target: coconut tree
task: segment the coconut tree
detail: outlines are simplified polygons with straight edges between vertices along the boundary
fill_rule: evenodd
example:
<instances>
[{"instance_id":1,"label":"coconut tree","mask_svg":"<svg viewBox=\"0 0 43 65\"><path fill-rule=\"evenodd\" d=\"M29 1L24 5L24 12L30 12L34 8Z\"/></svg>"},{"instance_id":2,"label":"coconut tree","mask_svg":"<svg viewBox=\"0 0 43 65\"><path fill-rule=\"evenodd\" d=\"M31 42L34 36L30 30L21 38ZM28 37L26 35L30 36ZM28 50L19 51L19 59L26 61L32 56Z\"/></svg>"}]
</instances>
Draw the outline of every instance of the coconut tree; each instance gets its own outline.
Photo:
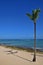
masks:
<instances>
[{"instance_id":1,"label":"coconut tree","mask_svg":"<svg viewBox=\"0 0 43 65\"><path fill-rule=\"evenodd\" d=\"M38 8L39 9L32 10L32 14L28 13L25 14L28 16L32 21L33 19L34 27L34 55L33 59L34 63L36 60L36 21L39 16L40 9Z\"/></svg>"}]
</instances>

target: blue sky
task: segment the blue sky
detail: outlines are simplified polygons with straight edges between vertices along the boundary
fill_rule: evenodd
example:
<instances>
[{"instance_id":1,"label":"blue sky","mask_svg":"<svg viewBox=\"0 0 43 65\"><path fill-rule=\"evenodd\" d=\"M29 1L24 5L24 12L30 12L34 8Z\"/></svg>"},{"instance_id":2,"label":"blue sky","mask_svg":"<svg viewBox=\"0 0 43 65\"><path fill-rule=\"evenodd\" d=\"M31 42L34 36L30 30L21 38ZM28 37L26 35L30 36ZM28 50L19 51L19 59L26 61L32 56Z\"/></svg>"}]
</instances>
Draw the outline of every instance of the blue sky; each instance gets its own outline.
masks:
<instances>
[{"instance_id":1,"label":"blue sky","mask_svg":"<svg viewBox=\"0 0 43 65\"><path fill-rule=\"evenodd\" d=\"M36 35L37 33L37 38L39 38L43 39L43 0L0 0L0 39L27 39L34 38L34 26L33 21L30 20L26 15L27 12L32 13L32 10L38 8L42 9L41 10L40 15L39 13L39 17L37 21L37 30Z\"/></svg>"}]
</instances>

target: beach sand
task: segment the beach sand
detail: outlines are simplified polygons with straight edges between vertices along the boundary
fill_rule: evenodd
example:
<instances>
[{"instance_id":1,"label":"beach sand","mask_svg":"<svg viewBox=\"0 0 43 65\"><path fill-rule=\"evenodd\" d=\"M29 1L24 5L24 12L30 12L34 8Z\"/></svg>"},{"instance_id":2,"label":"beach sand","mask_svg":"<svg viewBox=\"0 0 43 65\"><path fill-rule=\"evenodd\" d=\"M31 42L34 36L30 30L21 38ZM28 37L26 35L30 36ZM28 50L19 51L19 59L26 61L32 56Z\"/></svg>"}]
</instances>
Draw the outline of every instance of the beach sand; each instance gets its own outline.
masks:
<instances>
[{"instance_id":1,"label":"beach sand","mask_svg":"<svg viewBox=\"0 0 43 65\"><path fill-rule=\"evenodd\" d=\"M37 59L36 62L32 62L33 57L33 53L28 52L21 50L12 50L12 53L11 51L10 53L11 49L9 48L7 48L0 46L0 65L43 65L43 54L38 54L37 52L37 57L36 55Z\"/></svg>"}]
</instances>

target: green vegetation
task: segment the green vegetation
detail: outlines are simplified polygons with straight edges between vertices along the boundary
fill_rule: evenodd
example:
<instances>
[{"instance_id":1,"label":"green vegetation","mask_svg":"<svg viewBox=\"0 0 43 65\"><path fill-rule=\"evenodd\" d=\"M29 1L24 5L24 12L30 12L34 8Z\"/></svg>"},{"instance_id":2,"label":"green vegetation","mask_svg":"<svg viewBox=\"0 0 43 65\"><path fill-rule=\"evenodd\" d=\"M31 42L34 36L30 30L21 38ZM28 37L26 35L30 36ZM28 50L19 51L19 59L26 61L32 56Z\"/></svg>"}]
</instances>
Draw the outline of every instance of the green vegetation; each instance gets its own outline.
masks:
<instances>
[{"instance_id":1,"label":"green vegetation","mask_svg":"<svg viewBox=\"0 0 43 65\"><path fill-rule=\"evenodd\" d=\"M33 53L34 51L34 49L30 48L26 48L20 47L12 46L8 46L4 45L4 47L9 48L13 50L21 50ZM36 52L42 54L43 54L43 52L38 49L36 49Z\"/></svg>"}]
</instances>

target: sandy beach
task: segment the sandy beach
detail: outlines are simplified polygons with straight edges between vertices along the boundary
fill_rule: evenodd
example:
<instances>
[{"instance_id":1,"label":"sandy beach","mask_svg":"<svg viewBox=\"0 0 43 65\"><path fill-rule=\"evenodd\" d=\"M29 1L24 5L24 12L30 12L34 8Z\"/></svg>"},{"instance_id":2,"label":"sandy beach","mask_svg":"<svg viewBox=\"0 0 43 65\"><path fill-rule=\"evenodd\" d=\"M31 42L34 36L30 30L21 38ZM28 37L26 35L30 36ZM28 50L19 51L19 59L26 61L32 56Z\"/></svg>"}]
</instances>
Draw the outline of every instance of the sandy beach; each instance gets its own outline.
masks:
<instances>
[{"instance_id":1,"label":"sandy beach","mask_svg":"<svg viewBox=\"0 0 43 65\"><path fill-rule=\"evenodd\" d=\"M43 54L38 54L37 52L37 61L36 62L32 62L33 57L33 53L28 52L21 50L12 50L12 53L10 48L7 48L0 46L0 65L43 65Z\"/></svg>"}]
</instances>

